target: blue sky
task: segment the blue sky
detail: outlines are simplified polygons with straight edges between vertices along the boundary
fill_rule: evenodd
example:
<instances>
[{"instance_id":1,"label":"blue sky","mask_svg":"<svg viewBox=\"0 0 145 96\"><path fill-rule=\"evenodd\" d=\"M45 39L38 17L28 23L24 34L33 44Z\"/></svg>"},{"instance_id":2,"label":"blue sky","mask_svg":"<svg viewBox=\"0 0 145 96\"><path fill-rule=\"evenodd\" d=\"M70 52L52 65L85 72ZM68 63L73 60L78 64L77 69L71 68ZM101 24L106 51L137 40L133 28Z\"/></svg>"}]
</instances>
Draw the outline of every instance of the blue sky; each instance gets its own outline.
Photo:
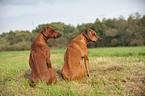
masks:
<instances>
[{"instance_id":1,"label":"blue sky","mask_svg":"<svg viewBox=\"0 0 145 96\"><path fill-rule=\"evenodd\" d=\"M145 0L0 0L0 33L4 32L8 32L11 30L15 31L16 30L27 30L31 31L36 28L39 24L44 24L54 22L62 22L66 24L70 24L74 26L77 26L78 24L87 23L94 23L97 17L101 20L105 17L106 18L117 18L121 15L126 19L130 16L128 15L134 14L138 11L141 15L141 16L145 15Z\"/></svg>"}]
</instances>

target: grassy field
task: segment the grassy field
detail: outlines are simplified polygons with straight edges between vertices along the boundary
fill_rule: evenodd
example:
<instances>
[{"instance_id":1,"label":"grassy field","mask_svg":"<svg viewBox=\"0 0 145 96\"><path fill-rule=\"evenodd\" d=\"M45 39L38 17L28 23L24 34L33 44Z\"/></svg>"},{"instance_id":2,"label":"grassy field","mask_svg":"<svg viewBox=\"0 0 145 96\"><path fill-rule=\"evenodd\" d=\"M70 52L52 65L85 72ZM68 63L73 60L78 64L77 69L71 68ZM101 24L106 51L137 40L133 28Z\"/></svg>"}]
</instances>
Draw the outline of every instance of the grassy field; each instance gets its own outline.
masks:
<instances>
[{"instance_id":1,"label":"grassy field","mask_svg":"<svg viewBox=\"0 0 145 96\"><path fill-rule=\"evenodd\" d=\"M0 52L0 95L3 96L12 96L14 95L19 96L17 95L26 96L83 96L81 95L88 96L109 96L107 95L114 96L135 95L140 96L145 95L145 46L141 47L120 47L100 48L88 49L89 53L90 71L92 77L88 79L85 73L85 76L81 81L73 82L66 81L61 78L60 72L64 63L64 57L65 49L57 50L51 49L51 59L52 65L54 69L57 73L57 85L53 84L48 86L44 83L40 82L33 88L30 87L27 79L24 78L25 73L29 72L29 66L28 62L29 56L29 51L12 51Z\"/></svg>"}]
</instances>

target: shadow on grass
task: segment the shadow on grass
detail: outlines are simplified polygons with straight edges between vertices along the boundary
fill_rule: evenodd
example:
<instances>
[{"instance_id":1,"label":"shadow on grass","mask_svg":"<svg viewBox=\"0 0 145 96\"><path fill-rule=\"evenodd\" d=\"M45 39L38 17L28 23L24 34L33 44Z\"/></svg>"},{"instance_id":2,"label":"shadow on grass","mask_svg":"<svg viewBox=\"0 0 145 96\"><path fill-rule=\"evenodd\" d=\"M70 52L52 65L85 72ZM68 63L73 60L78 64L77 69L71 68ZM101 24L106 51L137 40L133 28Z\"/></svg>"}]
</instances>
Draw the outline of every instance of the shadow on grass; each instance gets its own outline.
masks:
<instances>
[{"instance_id":1,"label":"shadow on grass","mask_svg":"<svg viewBox=\"0 0 145 96\"><path fill-rule=\"evenodd\" d=\"M29 69L25 71L24 77L27 81L28 79L28 83L30 81L31 71L31 69ZM58 68L53 68L53 69L57 74L57 79L61 79L62 80L63 79L61 74L61 70L57 69Z\"/></svg>"},{"instance_id":2,"label":"shadow on grass","mask_svg":"<svg viewBox=\"0 0 145 96\"><path fill-rule=\"evenodd\" d=\"M30 81L31 69L29 69L25 71L24 78L29 81Z\"/></svg>"}]
</instances>

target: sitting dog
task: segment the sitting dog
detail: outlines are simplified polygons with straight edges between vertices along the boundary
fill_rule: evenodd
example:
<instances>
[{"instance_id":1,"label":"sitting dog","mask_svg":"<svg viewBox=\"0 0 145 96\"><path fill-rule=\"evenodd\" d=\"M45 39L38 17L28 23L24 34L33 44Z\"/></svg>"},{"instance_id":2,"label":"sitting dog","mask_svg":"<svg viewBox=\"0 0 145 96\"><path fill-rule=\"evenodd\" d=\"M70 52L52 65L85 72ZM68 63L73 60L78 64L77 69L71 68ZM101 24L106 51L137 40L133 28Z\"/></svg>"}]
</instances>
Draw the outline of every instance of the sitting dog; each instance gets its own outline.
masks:
<instances>
[{"instance_id":1,"label":"sitting dog","mask_svg":"<svg viewBox=\"0 0 145 96\"><path fill-rule=\"evenodd\" d=\"M30 86L34 86L37 82L38 84L38 80L42 80L47 84L51 84L52 82L56 82L56 72L52 69L51 65L50 56L50 50L47 44L47 42L48 40L53 38L57 38L61 37L62 34L58 32L55 31L54 28L50 27L44 27L39 33L35 40L33 42L31 46L31 49L29 61L30 68L32 69L30 79Z\"/></svg>"},{"instance_id":2,"label":"sitting dog","mask_svg":"<svg viewBox=\"0 0 145 96\"><path fill-rule=\"evenodd\" d=\"M82 59L84 58L86 70L87 70L87 74L90 78L91 77L89 69L89 65L88 54L87 44L90 42L96 42L100 39L96 34L96 32L90 29L88 29L78 36L71 41L65 53L64 60L65 64L64 62L63 68L61 72L62 75L64 79L67 79L71 81L75 80L79 80L84 77L85 73L85 71L84 67L82 63Z\"/></svg>"}]
</instances>

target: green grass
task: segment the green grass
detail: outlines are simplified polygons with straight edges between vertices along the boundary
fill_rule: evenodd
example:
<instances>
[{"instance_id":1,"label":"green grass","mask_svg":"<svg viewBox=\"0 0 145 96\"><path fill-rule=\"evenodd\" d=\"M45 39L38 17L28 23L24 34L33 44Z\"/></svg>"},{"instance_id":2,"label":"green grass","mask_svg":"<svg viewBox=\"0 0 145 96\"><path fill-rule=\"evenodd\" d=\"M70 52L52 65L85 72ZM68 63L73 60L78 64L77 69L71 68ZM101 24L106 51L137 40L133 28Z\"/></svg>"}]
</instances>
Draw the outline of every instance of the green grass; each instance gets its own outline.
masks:
<instances>
[{"instance_id":1,"label":"green grass","mask_svg":"<svg viewBox=\"0 0 145 96\"><path fill-rule=\"evenodd\" d=\"M57 83L56 85L54 84L47 86L44 82L40 82L33 88L30 87L27 79L24 78L24 74L28 72L29 72L29 63L28 65L29 55L30 51L12 51L0 52L0 95L3 96L11 96L16 95L16 96L20 95L27 96L78 96L86 95L84 96L104 96L113 95L117 96L117 95L121 96L128 95L145 95L145 48L144 46L140 47L120 47L100 48L96 48L88 49L89 53L90 71L92 77L91 78L87 78L86 73L85 76L82 80L74 82L64 81L60 75L60 72L64 63L64 57L65 49L56 50L52 49L51 50L51 60L53 68L58 74L57 77Z\"/></svg>"}]
</instances>

